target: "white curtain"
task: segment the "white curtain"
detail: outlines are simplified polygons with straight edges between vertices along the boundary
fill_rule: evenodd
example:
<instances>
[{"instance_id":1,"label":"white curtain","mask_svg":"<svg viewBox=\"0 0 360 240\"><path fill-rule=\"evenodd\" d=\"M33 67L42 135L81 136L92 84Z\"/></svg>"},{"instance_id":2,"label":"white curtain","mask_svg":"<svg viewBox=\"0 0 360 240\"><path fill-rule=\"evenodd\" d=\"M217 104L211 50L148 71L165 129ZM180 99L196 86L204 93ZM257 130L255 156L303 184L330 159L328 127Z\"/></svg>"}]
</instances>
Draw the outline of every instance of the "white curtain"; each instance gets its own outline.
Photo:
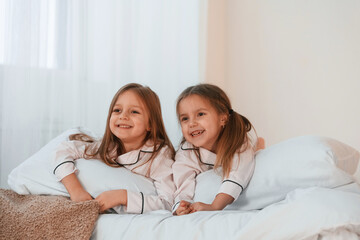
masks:
<instances>
[{"instance_id":1,"label":"white curtain","mask_svg":"<svg viewBox=\"0 0 360 240\"><path fill-rule=\"evenodd\" d=\"M198 1L187 0L33 0L0 0L0 152L1 187L7 188L7 177L11 170L37 151L50 140L66 129L78 126L86 127L101 135L104 131L108 107L115 92L123 85L129 82L137 82L151 87L160 97L166 127L172 141L176 147L181 135L175 112L175 100L179 93L186 87L199 81L199 10Z\"/></svg>"}]
</instances>

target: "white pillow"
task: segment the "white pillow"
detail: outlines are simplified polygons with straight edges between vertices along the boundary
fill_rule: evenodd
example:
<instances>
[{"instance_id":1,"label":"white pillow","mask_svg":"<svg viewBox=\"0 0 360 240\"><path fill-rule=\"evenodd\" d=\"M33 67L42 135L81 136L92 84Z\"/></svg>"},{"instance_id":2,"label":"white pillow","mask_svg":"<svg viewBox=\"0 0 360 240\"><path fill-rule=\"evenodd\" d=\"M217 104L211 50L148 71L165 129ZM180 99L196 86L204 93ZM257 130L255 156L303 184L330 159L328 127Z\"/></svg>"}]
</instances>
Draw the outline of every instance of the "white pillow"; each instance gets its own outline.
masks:
<instances>
[{"instance_id":1,"label":"white pillow","mask_svg":"<svg viewBox=\"0 0 360 240\"><path fill-rule=\"evenodd\" d=\"M256 164L253 176L249 183L248 187L244 190L236 201L226 207L226 209L248 210L261 209L271 204L282 200L291 191L298 188L317 187L333 188L354 182L354 174L359 164L360 158L360 153L353 148L336 140L324 137L310 136L303 136L290 139L267 148L258 152L255 157ZM211 204L219 189L222 181L221 177L213 169L197 175L194 201L199 201Z\"/></svg>"},{"instance_id":2,"label":"white pillow","mask_svg":"<svg viewBox=\"0 0 360 240\"><path fill-rule=\"evenodd\" d=\"M70 196L62 183L58 181L53 173L53 152L61 142L68 140L68 136L81 131L93 136L93 134L83 129L69 129L52 140L36 153L13 170L8 177L8 183L11 189L20 194L44 194ZM107 190L118 189L125 189L133 191L140 191L148 195L156 195L156 191L154 186L152 180L134 173L124 168L115 168L108 166L100 160L91 160L79 159L75 161L78 171L78 178L86 190L94 197Z\"/></svg>"}]
</instances>

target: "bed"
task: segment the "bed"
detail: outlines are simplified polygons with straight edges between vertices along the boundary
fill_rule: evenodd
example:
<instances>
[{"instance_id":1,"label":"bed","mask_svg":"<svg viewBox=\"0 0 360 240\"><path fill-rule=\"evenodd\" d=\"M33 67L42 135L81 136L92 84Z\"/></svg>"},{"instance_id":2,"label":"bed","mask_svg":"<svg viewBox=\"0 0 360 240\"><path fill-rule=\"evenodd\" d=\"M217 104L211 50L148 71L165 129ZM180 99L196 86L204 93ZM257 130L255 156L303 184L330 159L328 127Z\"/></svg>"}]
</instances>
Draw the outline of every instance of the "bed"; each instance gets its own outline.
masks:
<instances>
[{"instance_id":1,"label":"bed","mask_svg":"<svg viewBox=\"0 0 360 240\"><path fill-rule=\"evenodd\" d=\"M94 224L90 239L235 239L360 239L360 199L359 170L360 153L355 149L339 141L327 137L311 136L300 136L271 146L259 152L255 157L256 165L254 174L248 186L236 202L226 207L224 211L199 212L183 216L173 216L170 211L160 210L138 215L134 214L116 214L112 213L100 214ZM8 177L8 183L12 191L22 195L59 195L67 197L68 193L62 184L58 182L52 172L52 152L60 142L66 140L70 134L86 130L77 128L66 131L51 141L40 150L13 170ZM120 168L110 168L100 161L79 159L75 162L78 169L78 177L88 192L94 197L106 190L122 188L141 191L145 194L157 194L151 180ZM221 178L216 171L211 170L197 176L197 185L194 200L208 203L212 201L221 183Z\"/></svg>"}]
</instances>

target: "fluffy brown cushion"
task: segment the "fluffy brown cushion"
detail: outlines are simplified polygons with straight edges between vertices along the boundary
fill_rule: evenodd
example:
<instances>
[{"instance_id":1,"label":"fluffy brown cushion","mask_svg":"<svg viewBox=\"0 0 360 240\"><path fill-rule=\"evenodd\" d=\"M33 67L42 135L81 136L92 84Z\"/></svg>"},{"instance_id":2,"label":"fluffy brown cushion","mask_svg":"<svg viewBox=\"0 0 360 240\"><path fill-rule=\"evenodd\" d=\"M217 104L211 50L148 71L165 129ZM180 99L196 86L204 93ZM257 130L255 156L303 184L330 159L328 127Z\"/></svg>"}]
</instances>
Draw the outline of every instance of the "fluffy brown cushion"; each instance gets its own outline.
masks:
<instances>
[{"instance_id":1,"label":"fluffy brown cushion","mask_svg":"<svg viewBox=\"0 0 360 240\"><path fill-rule=\"evenodd\" d=\"M0 239L89 239L92 233L96 221L99 214L99 205L95 200L78 203L74 202L65 197L59 196L27 195L20 195L11 190L0 189Z\"/></svg>"}]
</instances>

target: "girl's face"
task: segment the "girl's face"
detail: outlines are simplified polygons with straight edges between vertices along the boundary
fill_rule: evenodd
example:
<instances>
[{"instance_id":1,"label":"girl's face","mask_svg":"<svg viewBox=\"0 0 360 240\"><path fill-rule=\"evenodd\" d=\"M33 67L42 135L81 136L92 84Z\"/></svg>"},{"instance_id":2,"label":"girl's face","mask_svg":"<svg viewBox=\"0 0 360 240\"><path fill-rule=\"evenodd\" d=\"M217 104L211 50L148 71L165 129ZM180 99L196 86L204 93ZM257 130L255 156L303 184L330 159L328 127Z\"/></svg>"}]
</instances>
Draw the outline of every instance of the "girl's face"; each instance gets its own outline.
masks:
<instances>
[{"instance_id":1,"label":"girl's face","mask_svg":"<svg viewBox=\"0 0 360 240\"><path fill-rule=\"evenodd\" d=\"M118 98L112 110L110 121L110 129L112 133L122 141L127 152L133 150L140 148L145 138L148 130L150 132L149 121L149 117L141 98L137 94L130 90L128 90L121 94Z\"/></svg>"},{"instance_id":2,"label":"girl's face","mask_svg":"<svg viewBox=\"0 0 360 240\"><path fill-rule=\"evenodd\" d=\"M216 141L222 129L226 122L227 118L226 114L219 114L211 104L208 100L198 95L193 94L181 100L178 107L181 127L183 135L187 141L197 147L201 147L211 151L215 152L216 146Z\"/></svg>"}]
</instances>

